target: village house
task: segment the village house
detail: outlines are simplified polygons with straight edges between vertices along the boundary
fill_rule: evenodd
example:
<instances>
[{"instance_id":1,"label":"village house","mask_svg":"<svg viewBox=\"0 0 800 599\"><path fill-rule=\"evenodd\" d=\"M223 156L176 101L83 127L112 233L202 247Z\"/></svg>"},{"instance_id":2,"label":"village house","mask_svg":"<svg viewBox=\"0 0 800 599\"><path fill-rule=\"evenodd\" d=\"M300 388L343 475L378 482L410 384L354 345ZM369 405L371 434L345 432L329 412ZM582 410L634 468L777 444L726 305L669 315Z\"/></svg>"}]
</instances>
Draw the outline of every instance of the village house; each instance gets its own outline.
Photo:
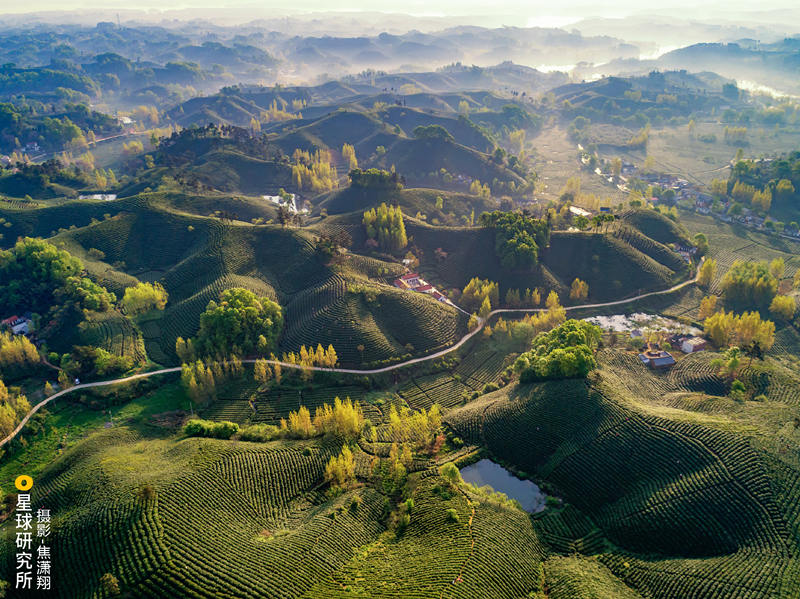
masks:
<instances>
[{"instance_id":1,"label":"village house","mask_svg":"<svg viewBox=\"0 0 800 599\"><path fill-rule=\"evenodd\" d=\"M420 277L420 275L416 273L406 273L394 281L394 285L402 289L415 289L425 283Z\"/></svg>"},{"instance_id":2,"label":"village house","mask_svg":"<svg viewBox=\"0 0 800 599\"><path fill-rule=\"evenodd\" d=\"M669 352L663 350L650 349L638 355L639 358L642 363L652 369L663 369L668 368L675 364L676 362L674 358Z\"/></svg>"},{"instance_id":3,"label":"village house","mask_svg":"<svg viewBox=\"0 0 800 599\"><path fill-rule=\"evenodd\" d=\"M417 273L405 273L393 282L394 286L402 289L409 290L430 295L438 301L450 304L450 300L435 287L427 282Z\"/></svg>"},{"instance_id":4,"label":"village house","mask_svg":"<svg viewBox=\"0 0 800 599\"><path fill-rule=\"evenodd\" d=\"M576 216L583 216L588 218L592 216L592 213L589 211L576 206L569 206L569 212Z\"/></svg>"},{"instance_id":5,"label":"village house","mask_svg":"<svg viewBox=\"0 0 800 599\"><path fill-rule=\"evenodd\" d=\"M113 201L117 199L117 194L104 194L99 193L95 194L83 194L79 195L79 199L84 200L88 199L93 200L109 201Z\"/></svg>"},{"instance_id":6,"label":"village house","mask_svg":"<svg viewBox=\"0 0 800 599\"><path fill-rule=\"evenodd\" d=\"M706 340L700 337L695 336L691 336L683 340L680 346L682 352L687 354L692 353L699 351L705 350L708 344Z\"/></svg>"},{"instance_id":7,"label":"village house","mask_svg":"<svg viewBox=\"0 0 800 599\"><path fill-rule=\"evenodd\" d=\"M22 334L25 335L31 332L32 328L32 321L28 318L15 315L0 321L0 326L5 329L6 328L10 330L14 335L18 335Z\"/></svg>"}]
</instances>

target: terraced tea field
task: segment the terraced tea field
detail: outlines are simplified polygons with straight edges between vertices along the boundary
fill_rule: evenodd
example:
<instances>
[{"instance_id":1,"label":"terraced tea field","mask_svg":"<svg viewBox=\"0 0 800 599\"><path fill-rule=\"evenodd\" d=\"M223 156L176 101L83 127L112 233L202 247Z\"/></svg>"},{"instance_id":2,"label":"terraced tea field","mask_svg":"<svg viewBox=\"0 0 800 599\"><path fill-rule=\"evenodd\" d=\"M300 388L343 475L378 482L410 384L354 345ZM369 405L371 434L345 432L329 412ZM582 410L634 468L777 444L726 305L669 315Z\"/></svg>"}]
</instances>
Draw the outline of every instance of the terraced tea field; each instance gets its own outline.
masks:
<instances>
[{"instance_id":1,"label":"terraced tea field","mask_svg":"<svg viewBox=\"0 0 800 599\"><path fill-rule=\"evenodd\" d=\"M492 454L555 485L573 505L594 522L615 549L591 541L588 548L620 579L647 595L662 597L685 596L730 596L734 589L743 596L763 597L798 589L787 575L798 567L793 548L797 542L794 505L772 487L767 476L768 459L745 438L708 427L656 417L632 410L615 399L620 379L625 381L633 396L657 398L680 387L713 392L719 384L715 377L695 368L674 369L669 375L649 374L639 365L639 378L603 376L589 386L582 382L541 384L507 393L504 389L454 411L447 418L457 432L470 441L486 443ZM589 535L593 527L586 522L574 532L546 516L541 525L542 536L561 546ZM634 368L625 356L603 358L612 370ZM664 555L645 558L640 553ZM698 575L685 576L687 569Z\"/></svg>"},{"instance_id":2,"label":"terraced tea field","mask_svg":"<svg viewBox=\"0 0 800 599\"><path fill-rule=\"evenodd\" d=\"M311 388L273 387L266 391L259 391L257 384L248 379L240 379L228 384L213 403L202 415L206 418L216 420L226 420L236 422L240 424L257 423L279 424L280 419L288 417L289 412L298 410L301 405L307 407L313 415L316 409L326 403L331 405L335 396L344 399L348 398L360 404L365 416L375 423L382 422L383 415L379 408L365 399L369 391L357 386L333 386L315 385Z\"/></svg>"}]
</instances>

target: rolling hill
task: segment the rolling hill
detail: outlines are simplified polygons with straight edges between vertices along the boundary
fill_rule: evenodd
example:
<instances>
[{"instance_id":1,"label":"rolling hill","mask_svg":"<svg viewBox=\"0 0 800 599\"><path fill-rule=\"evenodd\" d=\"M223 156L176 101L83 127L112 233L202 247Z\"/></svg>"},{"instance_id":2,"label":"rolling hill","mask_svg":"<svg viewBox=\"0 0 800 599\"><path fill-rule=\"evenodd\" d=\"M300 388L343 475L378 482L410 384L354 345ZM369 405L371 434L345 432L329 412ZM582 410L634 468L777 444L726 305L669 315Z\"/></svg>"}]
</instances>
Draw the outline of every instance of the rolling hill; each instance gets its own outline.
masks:
<instances>
[{"instance_id":1,"label":"rolling hill","mask_svg":"<svg viewBox=\"0 0 800 599\"><path fill-rule=\"evenodd\" d=\"M412 222L407 227L410 243L419 250L422 273L446 288L463 288L472 277L476 276L499 282L501 299L508 289L538 288L556 290L566 303L571 283L577 277L589 283L589 300L602 301L624 297L627 290L645 291L666 288L688 273L679 256L661 244L641 234L635 239L618 238L613 232L606 234L583 232L553 232L549 247L541 251L540 264L533 271L514 271L503 268L494 252L494 234L490 229L476 228L433 227L419 222Z\"/></svg>"}]
</instances>

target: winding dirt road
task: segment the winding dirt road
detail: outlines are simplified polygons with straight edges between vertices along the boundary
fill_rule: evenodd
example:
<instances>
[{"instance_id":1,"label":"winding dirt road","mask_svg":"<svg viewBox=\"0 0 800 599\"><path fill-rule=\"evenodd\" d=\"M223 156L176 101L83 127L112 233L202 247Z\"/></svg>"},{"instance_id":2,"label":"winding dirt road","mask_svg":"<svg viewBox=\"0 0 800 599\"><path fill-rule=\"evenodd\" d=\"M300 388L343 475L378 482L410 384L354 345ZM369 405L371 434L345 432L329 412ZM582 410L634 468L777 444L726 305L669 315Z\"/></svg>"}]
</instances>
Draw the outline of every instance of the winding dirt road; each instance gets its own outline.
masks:
<instances>
[{"instance_id":1,"label":"winding dirt road","mask_svg":"<svg viewBox=\"0 0 800 599\"><path fill-rule=\"evenodd\" d=\"M495 309L484 319L479 319L479 325L473 330L464 335L458 342L449 347L431 354L376 369L349 369L343 368L305 367L313 371L352 374L379 374L403 368L410 365L436 359L457 350L483 329L487 321L496 314L511 313L523 313L542 312L544 308L523 308L519 309ZM33 415L43 407L61 396L83 389L121 384L139 379L172 373L180 372L182 367L171 367L110 380L79 384L59 391L45 399L33 407L14 430L0 442L1 448L18 435ZM564 307L566 311L609 307L629 303L653 296L669 294L695 283L699 275L699 268L702 263L702 259L696 273L695 277L664 290L649 292L628 298L607 302ZM285 368L299 369L304 367L280 361L266 360L271 364L279 364ZM255 363L254 359L242 360L242 363Z\"/></svg>"}]
</instances>

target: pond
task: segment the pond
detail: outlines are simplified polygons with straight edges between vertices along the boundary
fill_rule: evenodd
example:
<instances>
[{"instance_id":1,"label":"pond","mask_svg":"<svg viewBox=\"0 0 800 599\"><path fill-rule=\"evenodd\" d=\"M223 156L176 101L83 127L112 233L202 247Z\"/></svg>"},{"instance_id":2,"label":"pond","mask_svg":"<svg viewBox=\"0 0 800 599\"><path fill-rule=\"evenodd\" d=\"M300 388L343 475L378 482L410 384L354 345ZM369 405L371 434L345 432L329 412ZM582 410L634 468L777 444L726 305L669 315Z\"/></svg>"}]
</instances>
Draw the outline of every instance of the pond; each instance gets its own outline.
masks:
<instances>
[{"instance_id":1,"label":"pond","mask_svg":"<svg viewBox=\"0 0 800 599\"><path fill-rule=\"evenodd\" d=\"M520 479L498 464L488 459L482 459L460 470L463 480L478 487L489 485L496 491L506 494L509 498L517 500L525 511L536 514L545 508L546 496L534 482Z\"/></svg>"}]
</instances>

